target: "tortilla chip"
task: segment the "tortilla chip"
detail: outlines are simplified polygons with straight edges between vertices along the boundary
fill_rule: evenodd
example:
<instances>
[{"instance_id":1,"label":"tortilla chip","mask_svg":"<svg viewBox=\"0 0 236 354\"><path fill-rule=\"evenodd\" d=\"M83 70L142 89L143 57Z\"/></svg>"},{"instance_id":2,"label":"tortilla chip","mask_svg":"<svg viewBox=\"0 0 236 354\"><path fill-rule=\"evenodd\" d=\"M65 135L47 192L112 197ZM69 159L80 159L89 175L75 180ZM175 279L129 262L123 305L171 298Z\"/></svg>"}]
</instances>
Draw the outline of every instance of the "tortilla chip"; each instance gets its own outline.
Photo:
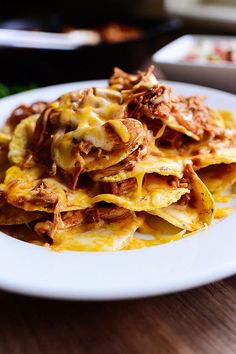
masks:
<instances>
[{"instance_id":1,"label":"tortilla chip","mask_svg":"<svg viewBox=\"0 0 236 354\"><path fill-rule=\"evenodd\" d=\"M125 248L128 243L133 237L133 235L139 226L140 222L138 218L134 217L133 219L128 218L120 222L116 222L97 227L93 224L89 225L85 225L74 227L69 230L59 230L54 234L53 239L53 249L60 250L87 251L117 251Z\"/></svg>"},{"instance_id":2,"label":"tortilla chip","mask_svg":"<svg viewBox=\"0 0 236 354\"><path fill-rule=\"evenodd\" d=\"M137 162L132 170L128 171L116 169L116 166L113 166L110 168L95 171L89 174L94 181L111 182L117 182L131 178L136 176L142 173L156 173L160 175L167 176L171 175L182 179L183 174L184 166L182 159L170 159L152 154Z\"/></svg>"},{"instance_id":3,"label":"tortilla chip","mask_svg":"<svg viewBox=\"0 0 236 354\"><path fill-rule=\"evenodd\" d=\"M207 187L205 185L193 170L191 165L189 168L189 175L191 186L190 199L188 203L184 205L177 203L172 204L165 208L149 211L150 214L157 215L166 220L176 226L183 229L190 231L200 230L203 229L211 224L213 220L215 211L215 203L213 198Z\"/></svg>"},{"instance_id":4,"label":"tortilla chip","mask_svg":"<svg viewBox=\"0 0 236 354\"><path fill-rule=\"evenodd\" d=\"M36 123L39 117L39 114L36 114L24 119L19 123L15 129L13 134L12 139L9 145L9 151L8 156L9 160L12 164L21 165L24 163L27 157L27 153L28 153L27 149L30 141L32 137L34 129L35 129Z\"/></svg>"},{"instance_id":5,"label":"tortilla chip","mask_svg":"<svg viewBox=\"0 0 236 354\"><path fill-rule=\"evenodd\" d=\"M26 212L25 210L17 208L11 205L7 204L0 208L0 224L1 226L12 225L26 224L34 220L36 220L42 218L45 214L41 212Z\"/></svg>"},{"instance_id":6,"label":"tortilla chip","mask_svg":"<svg viewBox=\"0 0 236 354\"><path fill-rule=\"evenodd\" d=\"M224 164L212 165L208 167L198 170L198 175L200 178L212 193L221 191L220 192L222 193L229 187L233 185L236 181L236 163L232 163L234 164Z\"/></svg>"},{"instance_id":7,"label":"tortilla chip","mask_svg":"<svg viewBox=\"0 0 236 354\"><path fill-rule=\"evenodd\" d=\"M218 111L224 122L226 130L227 129L236 129L236 114L230 111L220 110Z\"/></svg>"},{"instance_id":8,"label":"tortilla chip","mask_svg":"<svg viewBox=\"0 0 236 354\"><path fill-rule=\"evenodd\" d=\"M52 157L56 164L65 171L73 174L79 168L86 172L108 167L118 163L123 160L139 147L142 143L146 135L146 132L139 121L132 119L124 119L120 120L110 120L101 126L79 128L76 130L55 137L52 143ZM81 141L91 143L93 147L88 153L82 156L77 148Z\"/></svg>"},{"instance_id":9,"label":"tortilla chip","mask_svg":"<svg viewBox=\"0 0 236 354\"><path fill-rule=\"evenodd\" d=\"M66 185L59 181L56 177L52 178L42 178L44 171L43 167L34 167L30 169L21 169L16 166L12 166L7 170L4 185L6 189L6 196L8 203L21 208L27 211L39 211L54 212L56 205L57 205L59 211L75 210L82 209L92 206L92 197L97 185L93 185L93 189L88 190L84 189L71 190Z\"/></svg>"},{"instance_id":10,"label":"tortilla chip","mask_svg":"<svg viewBox=\"0 0 236 354\"><path fill-rule=\"evenodd\" d=\"M146 174L145 178L142 174L136 190L132 192L125 195L116 195L107 193L98 195L93 198L94 203L103 202L112 203L118 206L134 211L149 211L158 208L162 208L174 203L180 199L183 194L189 193L189 188L174 187L170 185L168 181L168 177L163 176L156 174ZM144 183L142 183L143 177L144 177Z\"/></svg>"}]
</instances>

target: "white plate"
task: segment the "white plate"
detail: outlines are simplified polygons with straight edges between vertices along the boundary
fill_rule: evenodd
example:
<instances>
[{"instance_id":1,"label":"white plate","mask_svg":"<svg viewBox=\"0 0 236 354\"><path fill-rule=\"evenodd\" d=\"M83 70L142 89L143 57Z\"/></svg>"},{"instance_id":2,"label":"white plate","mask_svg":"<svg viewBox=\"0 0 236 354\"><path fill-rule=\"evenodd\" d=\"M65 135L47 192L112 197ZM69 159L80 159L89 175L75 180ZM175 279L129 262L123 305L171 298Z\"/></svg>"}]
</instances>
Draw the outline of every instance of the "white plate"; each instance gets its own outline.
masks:
<instances>
[{"instance_id":1,"label":"white plate","mask_svg":"<svg viewBox=\"0 0 236 354\"><path fill-rule=\"evenodd\" d=\"M177 16L185 20L189 23L197 23L198 25L202 25L217 28L221 28L229 30L234 32L236 23L235 19L236 17L236 11L235 0L213 1L205 0L178 0L180 1L172 0L165 0L165 9L168 14L173 16Z\"/></svg>"},{"instance_id":2,"label":"white plate","mask_svg":"<svg viewBox=\"0 0 236 354\"><path fill-rule=\"evenodd\" d=\"M235 37L226 36L204 35L185 35L170 43L156 52L152 57L153 62L157 64L164 73L167 79L176 80L186 82L194 83L225 90L236 93L236 87L235 83L236 79L236 66L232 64L228 64L220 63L221 64L211 63L188 62L183 58L188 54L190 49L197 45L198 41L206 39L213 42L226 41L235 41Z\"/></svg>"},{"instance_id":3,"label":"white plate","mask_svg":"<svg viewBox=\"0 0 236 354\"><path fill-rule=\"evenodd\" d=\"M158 295L183 290L212 282L236 273L236 252L235 215L233 214L210 228L191 237L167 244L145 249L112 253L70 252L72 251L54 252L42 247L23 242L0 233L0 288L20 293L53 298L68 299L98 300L134 298L145 296ZM59 85L35 90L5 98L0 101L0 107L2 123L12 109L20 103L31 103L36 100L51 100L67 91L87 86L103 86L104 82L94 82L88 82ZM196 94L207 95L209 104L217 108L223 108L236 111L236 96L203 87L173 82L168 82L172 87L175 93L187 95Z\"/></svg>"}]
</instances>

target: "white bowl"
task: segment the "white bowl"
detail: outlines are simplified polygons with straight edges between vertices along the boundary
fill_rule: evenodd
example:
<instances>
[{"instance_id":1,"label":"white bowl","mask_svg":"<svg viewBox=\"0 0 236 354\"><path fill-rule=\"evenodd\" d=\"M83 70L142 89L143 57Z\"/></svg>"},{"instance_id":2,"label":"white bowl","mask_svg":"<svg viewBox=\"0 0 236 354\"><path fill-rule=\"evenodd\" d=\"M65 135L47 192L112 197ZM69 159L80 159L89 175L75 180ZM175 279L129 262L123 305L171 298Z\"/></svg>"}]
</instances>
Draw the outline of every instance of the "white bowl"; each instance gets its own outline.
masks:
<instances>
[{"instance_id":1,"label":"white bowl","mask_svg":"<svg viewBox=\"0 0 236 354\"><path fill-rule=\"evenodd\" d=\"M208 283L236 273L236 258L235 213L210 228L193 236L158 246L137 250L114 252L74 252L70 251L58 252L42 247L17 240L0 232L0 288L20 293L53 298L68 299L98 300L134 298L168 293L194 287ZM22 103L31 103L36 100L53 100L63 93L83 87L104 86L104 81L88 82L58 85L35 90L5 98L0 100L1 120L2 124L13 108ZM180 83L167 82L176 94L189 95L208 95L208 103L214 107L236 111L236 97L230 94L198 86Z\"/></svg>"},{"instance_id":2,"label":"white bowl","mask_svg":"<svg viewBox=\"0 0 236 354\"><path fill-rule=\"evenodd\" d=\"M191 48L200 40L207 39L216 42L224 40L235 40L235 37L202 35L185 35L167 45L155 53L152 58L153 62L162 70L168 80L169 79L179 81L199 84L236 93L236 65L232 64L195 63L184 61L185 56L186 56Z\"/></svg>"}]
</instances>

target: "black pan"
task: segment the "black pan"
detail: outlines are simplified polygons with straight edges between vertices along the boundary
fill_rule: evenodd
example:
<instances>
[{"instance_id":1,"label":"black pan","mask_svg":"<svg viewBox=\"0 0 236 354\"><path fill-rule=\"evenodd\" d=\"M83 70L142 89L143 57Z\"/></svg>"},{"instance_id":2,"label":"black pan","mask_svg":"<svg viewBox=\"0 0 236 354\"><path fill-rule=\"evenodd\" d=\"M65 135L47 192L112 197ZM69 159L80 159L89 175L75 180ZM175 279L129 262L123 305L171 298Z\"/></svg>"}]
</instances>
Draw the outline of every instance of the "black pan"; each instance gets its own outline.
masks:
<instances>
[{"instance_id":1,"label":"black pan","mask_svg":"<svg viewBox=\"0 0 236 354\"><path fill-rule=\"evenodd\" d=\"M143 30L143 34L142 38L118 43L102 43L92 46L85 46L71 50L58 50L0 47L0 81L7 83L13 83L18 82L23 83L35 82L40 85L45 85L64 82L104 78L110 75L114 66L118 66L128 71L134 71L141 68L149 59L152 53L163 45L165 41L165 36L180 28L180 23L178 19L161 19L153 21L145 20L146 19L132 21L115 19L117 22L132 26L137 26ZM0 23L0 28L5 28L29 30L36 29L42 31L46 31L59 32L63 26L73 26L79 28L91 28L99 26L105 23L104 21L93 21L92 25L80 20L79 22L71 19L67 19L57 16L52 16L47 18L35 18L8 20Z\"/></svg>"}]
</instances>

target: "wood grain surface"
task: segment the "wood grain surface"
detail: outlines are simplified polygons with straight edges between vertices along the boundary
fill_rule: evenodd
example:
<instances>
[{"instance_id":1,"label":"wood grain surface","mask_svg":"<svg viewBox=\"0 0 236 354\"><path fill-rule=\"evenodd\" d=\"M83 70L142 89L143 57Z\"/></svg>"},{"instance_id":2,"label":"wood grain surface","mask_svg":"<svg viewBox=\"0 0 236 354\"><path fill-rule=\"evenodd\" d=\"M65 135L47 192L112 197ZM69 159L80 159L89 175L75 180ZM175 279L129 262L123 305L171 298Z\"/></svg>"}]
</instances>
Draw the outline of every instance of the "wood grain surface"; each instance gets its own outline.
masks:
<instances>
[{"instance_id":1,"label":"wood grain surface","mask_svg":"<svg viewBox=\"0 0 236 354\"><path fill-rule=\"evenodd\" d=\"M0 292L0 354L85 354L127 354L193 354L197 353L216 354L236 354L236 276L223 281L204 287L172 295L138 300L111 302L71 302L40 299Z\"/></svg>"}]
</instances>

